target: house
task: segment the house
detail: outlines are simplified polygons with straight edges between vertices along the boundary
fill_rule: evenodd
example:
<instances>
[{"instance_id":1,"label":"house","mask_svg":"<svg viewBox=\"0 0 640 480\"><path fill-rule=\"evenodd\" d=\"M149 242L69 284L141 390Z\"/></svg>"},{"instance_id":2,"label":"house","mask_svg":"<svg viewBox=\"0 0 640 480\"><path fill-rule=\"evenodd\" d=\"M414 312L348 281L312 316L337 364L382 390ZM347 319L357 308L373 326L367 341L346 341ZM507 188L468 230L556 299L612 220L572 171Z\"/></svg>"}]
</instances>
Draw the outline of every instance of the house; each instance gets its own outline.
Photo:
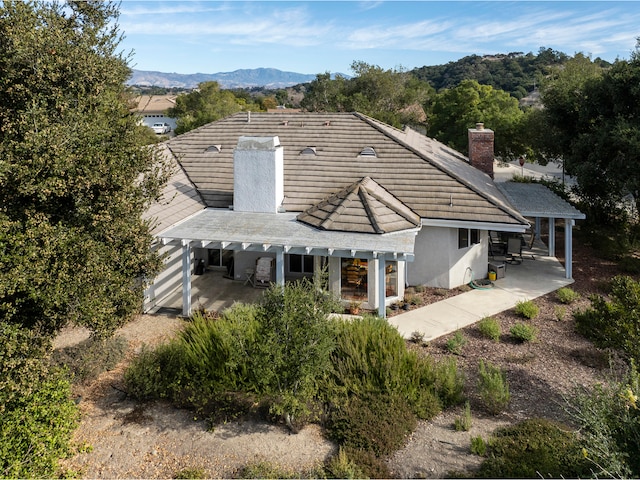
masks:
<instances>
[{"instance_id":1,"label":"house","mask_svg":"<svg viewBox=\"0 0 640 480\"><path fill-rule=\"evenodd\" d=\"M165 160L173 164L176 171L159 202L151 207L147 217L155 219L156 244L166 255L166 269L147 290L146 309L159 305L165 296L182 287L184 315L191 313L191 278L197 266L225 266L231 279L254 282L258 261L271 266L271 280L278 283L327 270L329 288L347 302L355 300L385 316L385 306L401 299L408 284L452 288L487 275L489 252L489 231L523 234L531 225L493 181L493 132L480 124L469 130L469 158L409 128L400 130L358 113L305 113L284 111L280 113L239 113L170 139L162 145Z\"/></svg>"},{"instance_id":2,"label":"house","mask_svg":"<svg viewBox=\"0 0 640 480\"><path fill-rule=\"evenodd\" d=\"M167 117L167 110L171 108L175 107L175 103L176 95L141 95L135 98L133 111L139 115L143 124L151 128L155 123L166 123L170 126L172 131L177 127L176 118Z\"/></svg>"}]
</instances>

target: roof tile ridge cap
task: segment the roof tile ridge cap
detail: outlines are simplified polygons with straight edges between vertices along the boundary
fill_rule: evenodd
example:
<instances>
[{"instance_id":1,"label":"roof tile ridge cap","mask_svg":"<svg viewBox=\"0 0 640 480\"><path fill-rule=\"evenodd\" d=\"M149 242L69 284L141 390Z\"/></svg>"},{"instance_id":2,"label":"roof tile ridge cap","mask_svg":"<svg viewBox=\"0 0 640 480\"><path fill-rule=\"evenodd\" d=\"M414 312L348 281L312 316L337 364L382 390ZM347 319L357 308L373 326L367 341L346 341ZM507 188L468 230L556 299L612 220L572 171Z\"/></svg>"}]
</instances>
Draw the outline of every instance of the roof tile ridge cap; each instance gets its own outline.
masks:
<instances>
[{"instance_id":1,"label":"roof tile ridge cap","mask_svg":"<svg viewBox=\"0 0 640 480\"><path fill-rule=\"evenodd\" d=\"M380 225L378 220L370 204L371 202L369 193L369 189L363 186L359 190L359 196L372 227L376 233L381 234L387 233Z\"/></svg>"},{"instance_id":2,"label":"roof tile ridge cap","mask_svg":"<svg viewBox=\"0 0 640 480\"><path fill-rule=\"evenodd\" d=\"M194 182L189 175L179 159L177 154L173 151L168 141L164 143L164 145L171 156L171 160L175 163L182 172L192 188L194 189L197 194L201 204L206 208L210 207L209 206L204 199L203 195L197 187Z\"/></svg>"},{"instance_id":3,"label":"roof tile ridge cap","mask_svg":"<svg viewBox=\"0 0 640 480\"><path fill-rule=\"evenodd\" d=\"M353 199L357 197L359 188L360 190L359 182L350 185L344 189L332 195L327 199L327 203L330 198L338 197L339 193L346 192L346 194L335 208L320 224L321 227L327 229L331 226L340 215L342 215L347 208L346 203L353 201Z\"/></svg>"},{"instance_id":4,"label":"roof tile ridge cap","mask_svg":"<svg viewBox=\"0 0 640 480\"><path fill-rule=\"evenodd\" d=\"M385 200L383 196L379 195L375 190L368 187L367 190L368 194L376 200L399 215L412 224L419 225L420 221L420 216L416 213L408 206L382 185L372 179L371 180L374 185L383 190L388 195L393 198L404 211L402 211L396 206Z\"/></svg>"},{"instance_id":5,"label":"roof tile ridge cap","mask_svg":"<svg viewBox=\"0 0 640 480\"><path fill-rule=\"evenodd\" d=\"M522 215L514 208L506 209L499 204L500 198L490 195L477 189L469 182L459 176L438 162L432 160L423 152L411 145L403 139L396 135L390 130L388 131L372 123L372 126L417 155L435 168L441 171L465 186L495 206L495 207L504 212L523 225L522 219L528 224ZM400 131L390 126L388 127L403 135L407 135L402 131ZM470 168L476 168L467 163ZM459 158L458 161L465 161ZM366 116L362 119L366 121ZM486 176L493 182L488 175ZM441 143L436 140L435 142Z\"/></svg>"}]
</instances>

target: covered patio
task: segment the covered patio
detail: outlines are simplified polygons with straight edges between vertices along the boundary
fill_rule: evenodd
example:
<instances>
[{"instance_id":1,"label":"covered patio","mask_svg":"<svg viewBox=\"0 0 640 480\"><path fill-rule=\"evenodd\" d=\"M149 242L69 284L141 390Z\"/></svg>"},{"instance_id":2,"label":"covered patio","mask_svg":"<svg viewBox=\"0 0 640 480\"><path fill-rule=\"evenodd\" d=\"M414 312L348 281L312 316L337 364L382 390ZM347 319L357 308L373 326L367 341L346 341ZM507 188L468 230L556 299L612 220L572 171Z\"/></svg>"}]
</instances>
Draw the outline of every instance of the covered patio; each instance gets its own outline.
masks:
<instances>
[{"instance_id":1,"label":"covered patio","mask_svg":"<svg viewBox=\"0 0 640 480\"><path fill-rule=\"evenodd\" d=\"M282 285L285 280L285 255L303 255L328 258L329 274L329 288L339 295L341 268L341 259L357 259L370 265L369 277L371 286L368 292L370 308L376 308L381 316L385 316L387 291L385 281L389 261L399 263L413 260L415 237L419 229L410 229L382 235L350 232L330 231L315 228L297 221L295 213L282 213L274 214L215 209L206 209L162 233L159 237L163 244L179 244L182 248L182 315L189 316L192 312L194 295L192 291L193 250L197 248L229 250L234 252L234 257L240 260L243 253L254 253L246 256L254 261L255 255L270 256L275 260L275 283ZM236 268L243 273L251 263L242 264L236 259ZM245 277L236 275L235 279L244 281ZM397 294L402 295L402 284Z\"/></svg>"},{"instance_id":2,"label":"covered patio","mask_svg":"<svg viewBox=\"0 0 640 480\"><path fill-rule=\"evenodd\" d=\"M565 229L564 241L565 263L565 279L572 279L573 228L575 220L586 219L585 215L542 184L531 183L503 182L496 184L510 202L524 217L534 219L534 225L533 234L537 242L541 240L541 231L542 219L548 219L548 234L547 257L555 257L556 241L555 223L556 219L564 219Z\"/></svg>"}]
</instances>

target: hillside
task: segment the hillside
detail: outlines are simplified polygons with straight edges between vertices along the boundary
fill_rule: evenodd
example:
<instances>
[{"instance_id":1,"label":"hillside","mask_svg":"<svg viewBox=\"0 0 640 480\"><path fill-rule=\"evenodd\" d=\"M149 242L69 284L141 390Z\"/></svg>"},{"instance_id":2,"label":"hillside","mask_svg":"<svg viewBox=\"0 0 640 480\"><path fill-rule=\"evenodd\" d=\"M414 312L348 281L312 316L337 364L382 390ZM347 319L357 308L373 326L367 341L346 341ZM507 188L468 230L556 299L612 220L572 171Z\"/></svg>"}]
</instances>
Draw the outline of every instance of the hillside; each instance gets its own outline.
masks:
<instances>
[{"instance_id":1,"label":"hillside","mask_svg":"<svg viewBox=\"0 0 640 480\"><path fill-rule=\"evenodd\" d=\"M272 68L258 68L256 69L242 69L231 72L222 72L209 74L201 73L189 74L167 73L151 71L133 70L133 74L127 83L128 85L153 86L168 88L178 87L188 89L197 87L199 83L207 81L217 81L222 87L227 89L261 87L270 88L282 88L308 82L314 79L316 75L287 72Z\"/></svg>"}]
</instances>

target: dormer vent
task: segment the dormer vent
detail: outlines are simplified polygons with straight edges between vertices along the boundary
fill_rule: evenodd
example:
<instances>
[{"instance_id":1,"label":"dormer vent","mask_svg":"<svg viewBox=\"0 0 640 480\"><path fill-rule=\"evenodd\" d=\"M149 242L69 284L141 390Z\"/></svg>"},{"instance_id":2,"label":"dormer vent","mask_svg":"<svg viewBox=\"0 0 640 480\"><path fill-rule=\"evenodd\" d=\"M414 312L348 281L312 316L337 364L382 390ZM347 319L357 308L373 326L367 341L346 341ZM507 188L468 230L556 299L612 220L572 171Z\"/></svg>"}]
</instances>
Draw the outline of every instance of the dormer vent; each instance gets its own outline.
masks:
<instances>
[{"instance_id":1,"label":"dormer vent","mask_svg":"<svg viewBox=\"0 0 640 480\"><path fill-rule=\"evenodd\" d=\"M374 148L370 146L363 148L359 155L365 157L378 157Z\"/></svg>"},{"instance_id":2,"label":"dormer vent","mask_svg":"<svg viewBox=\"0 0 640 480\"><path fill-rule=\"evenodd\" d=\"M300 153L300 155L317 155L316 147L312 146L311 146L304 148Z\"/></svg>"},{"instance_id":3,"label":"dormer vent","mask_svg":"<svg viewBox=\"0 0 640 480\"><path fill-rule=\"evenodd\" d=\"M328 120L327 120L322 124L325 126L330 126L331 124L332 123Z\"/></svg>"},{"instance_id":4,"label":"dormer vent","mask_svg":"<svg viewBox=\"0 0 640 480\"><path fill-rule=\"evenodd\" d=\"M212 145L207 148L206 148L204 153L220 153L221 149L221 145Z\"/></svg>"}]
</instances>

